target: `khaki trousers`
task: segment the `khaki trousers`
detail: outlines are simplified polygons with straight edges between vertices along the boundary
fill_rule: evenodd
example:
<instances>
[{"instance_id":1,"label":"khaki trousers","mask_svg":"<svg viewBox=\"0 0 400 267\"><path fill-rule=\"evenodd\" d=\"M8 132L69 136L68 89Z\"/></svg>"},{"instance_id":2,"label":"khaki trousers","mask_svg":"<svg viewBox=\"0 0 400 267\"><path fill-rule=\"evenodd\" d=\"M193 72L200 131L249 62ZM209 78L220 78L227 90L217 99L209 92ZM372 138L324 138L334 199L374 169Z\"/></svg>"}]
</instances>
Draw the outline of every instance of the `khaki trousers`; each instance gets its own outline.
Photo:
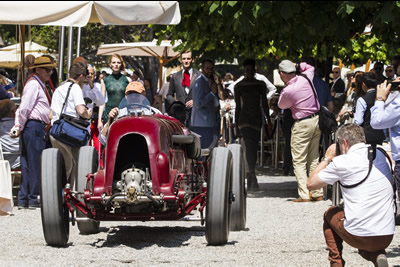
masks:
<instances>
[{"instance_id":1,"label":"khaki trousers","mask_svg":"<svg viewBox=\"0 0 400 267\"><path fill-rule=\"evenodd\" d=\"M53 137L50 134L50 140L53 148L55 148L59 149L63 156L64 162L65 164L67 181L71 184L71 188L74 188L75 180L76 182L77 170L77 165L79 156L79 152L80 148L78 147L79 148L72 147L61 142L57 140Z\"/></svg>"},{"instance_id":2,"label":"khaki trousers","mask_svg":"<svg viewBox=\"0 0 400 267\"><path fill-rule=\"evenodd\" d=\"M295 121L292 127L291 136L291 150L293 161L293 165L294 173L296 177L298 185L298 194L301 199L309 199L309 192L306 186L308 178L307 170L308 168L309 174L316 168L319 162L319 142L321 133L319 127L319 116L317 116L299 121ZM311 196L314 198L323 196L323 190L321 189L311 191Z\"/></svg>"},{"instance_id":3,"label":"khaki trousers","mask_svg":"<svg viewBox=\"0 0 400 267\"><path fill-rule=\"evenodd\" d=\"M379 254L385 254L385 250L390 244L393 238L393 235L377 236L367 236L365 237L352 235L345 230L344 225L344 219L345 217L343 208L339 207L332 207L325 211L323 229L326 242L329 252L330 266L340 267L344 266L346 262L342 259L343 241L344 241L353 247L358 249L359 254L365 259L369 261L375 262L376 258Z\"/></svg>"}]
</instances>

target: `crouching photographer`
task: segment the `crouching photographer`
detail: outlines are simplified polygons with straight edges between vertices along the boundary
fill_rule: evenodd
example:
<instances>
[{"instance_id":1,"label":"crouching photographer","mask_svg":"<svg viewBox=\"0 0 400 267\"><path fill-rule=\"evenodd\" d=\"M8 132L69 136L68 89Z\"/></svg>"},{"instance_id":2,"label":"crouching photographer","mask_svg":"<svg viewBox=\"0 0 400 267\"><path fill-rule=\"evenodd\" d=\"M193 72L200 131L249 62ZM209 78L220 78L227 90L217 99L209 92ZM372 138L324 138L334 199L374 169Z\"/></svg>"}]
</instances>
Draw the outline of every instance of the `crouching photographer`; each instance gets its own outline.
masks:
<instances>
[{"instance_id":1,"label":"crouching photographer","mask_svg":"<svg viewBox=\"0 0 400 267\"><path fill-rule=\"evenodd\" d=\"M307 189L312 190L321 188L328 184L339 182L344 200L344 207L332 207L325 211L323 229L325 238L328 249L331 266L344 266L345 262L342 257L343 241L358 249L359 254L365 259L373 262L375 266L388 266L385 250L391 243L395 229L393 193L391 169L389 163L390 159L384 151L367 146L363 128L355 124L347 124L337 129L337 144L332 144L327 150L323 159L311 175L307 183Z\"/></svg>"},{"instance_id":2,"label":"crouching photographer","mask_svg":"<svg viewBox=\"0 0 400 267\"><path fill-rule=\"evenodd\" d=\"M69 118L73 118L74 123L80 123L78 122L87 123L82 128L84 129L89 126L89 122L84 120L79 120L79 117L87 120L91 118L92 114L91 109L87 109L83 98L81 86L80 88L79 83L85 76L86 72L86 67L82 62L73 63L69 71L69 77L68 81L59 86L54 93L51 106L52 120L51 122L52 126L50 138L53 147L59 149L63 156L64 160L68 182L73 186L76 175L76 169L79 152L79 146L73 146L64 142L60 139L56 139L59 133L56 126L65 118L64 122Z\"/></svg>"}]
</instances>

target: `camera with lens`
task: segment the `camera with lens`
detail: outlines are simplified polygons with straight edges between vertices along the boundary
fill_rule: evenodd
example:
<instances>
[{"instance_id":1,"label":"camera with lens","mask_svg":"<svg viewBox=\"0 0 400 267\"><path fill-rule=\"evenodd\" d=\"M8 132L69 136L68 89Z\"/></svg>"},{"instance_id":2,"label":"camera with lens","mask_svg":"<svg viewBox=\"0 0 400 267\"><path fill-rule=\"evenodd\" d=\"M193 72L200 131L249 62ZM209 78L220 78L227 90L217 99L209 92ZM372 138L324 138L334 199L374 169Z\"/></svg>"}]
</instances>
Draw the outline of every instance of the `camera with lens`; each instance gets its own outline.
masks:
<instances>
[{"instance_id":1,"label":"camera with lens","mask_svg":"<svg viewBox=\"0 0 400 267\"><path fill-rule=\"evenodd\" d=\"M387 83L392 85L391 86L390 91L399 91L400 89L400 82L390 81Z\"/></svg>"}]
</instances>

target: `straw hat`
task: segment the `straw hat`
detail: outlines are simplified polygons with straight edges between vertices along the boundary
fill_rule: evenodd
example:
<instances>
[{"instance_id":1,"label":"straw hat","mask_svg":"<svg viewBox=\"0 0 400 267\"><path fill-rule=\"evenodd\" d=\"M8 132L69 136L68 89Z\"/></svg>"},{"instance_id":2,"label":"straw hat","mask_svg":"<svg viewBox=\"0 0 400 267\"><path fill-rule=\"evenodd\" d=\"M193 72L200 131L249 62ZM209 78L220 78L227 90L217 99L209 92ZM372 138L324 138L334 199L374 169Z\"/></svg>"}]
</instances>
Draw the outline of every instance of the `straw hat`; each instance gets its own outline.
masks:
<instances>
[{"instance_id":1,"label":"straw hat","mask_svg":"<svg viewBox=\"0 0 400 267\"><path fill-rule=\"evenodd\" d=\"M51 59L47 57L43 56L36 58L35 59L33 66L29 67L29 69L37 68L42 67L51 67L55 68L56 66L56 64L55 63L51 63Z\"/></svg>"},{"instance_id":2,"label":"straw hat","mask_svg":"<svg viewBox=\"0 0 400 267\"><path fill-rule=\"evenodd\" d=\"M133 91L138 93L141 94L145 91L145 90L144 86L139 82L135 81L134 82L130 82L127 86L125 91L125 95L129 94L128 93L128 92Z\"/></svg>"}]
</instances>

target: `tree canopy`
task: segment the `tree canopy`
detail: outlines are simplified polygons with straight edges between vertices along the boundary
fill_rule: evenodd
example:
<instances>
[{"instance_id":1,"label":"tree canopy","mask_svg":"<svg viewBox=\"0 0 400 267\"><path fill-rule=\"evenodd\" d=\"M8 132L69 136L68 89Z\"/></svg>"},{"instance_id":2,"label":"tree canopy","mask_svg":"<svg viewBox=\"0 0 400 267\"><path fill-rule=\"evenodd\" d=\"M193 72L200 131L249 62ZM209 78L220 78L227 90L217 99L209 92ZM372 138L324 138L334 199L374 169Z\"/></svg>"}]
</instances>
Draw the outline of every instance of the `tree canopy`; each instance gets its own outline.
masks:
<instances>
[{"instance_id":1,"label":"tree canopy","mask_svg":"<svg viewBox=\"0 0 400 267\"><path fill-rule=\"evenodd\" d=\"M282 58L297 59L304 55L311 55L322 61L332 57L341 57L345 63L351 64L355 61L365 62L368 58L385 61L394 54L400 53L397 46L399 40L395 30L400 28L399 21L394 19L400 15L400 2L372 1L204 1L188 2L180 2L182 18L181 24L168 26L153 26L160 39L183 40L180 50L190 49L197 53L219 59L231 60L238 57L253 57L257 59L272 60ZM370 35L362 34L367 25L372 25L372 31Z\"/></svg>"},{"instance_id":2,"label":"tree canopy","mask_svg":"<svg viewBox=\"0 0 400 267\"><path fill-rule=\"evenodd\" d=\"M303 55L313 56L320 61L330 60L334 57L342 59L345 64L364 64L368 59L389 62L393 55L400 53L398 30L400 26L400 20L396 20L400 14L400 1L180 1L182 20L178 25L124 26L106 26L99 24L89 24L82 29L81 54L94 63L100 63L101 59L95 57L98 46L103 43L113 43L141 41L150 41L154 38L176 40L180 39L184 42L178 49L182 51L186 49L192 50L197 57L208 57L218 60L231 61L235 58L242 59L248 56L273 65L282 58L297 60ZM57 51L59 27L43 26L32 26L32 40ZM15 43L15 25L0 25L0 33L4 42ZM369 24L372 28L371 33L367 34L363 31Z\"/></svg>"}]
</instances>

